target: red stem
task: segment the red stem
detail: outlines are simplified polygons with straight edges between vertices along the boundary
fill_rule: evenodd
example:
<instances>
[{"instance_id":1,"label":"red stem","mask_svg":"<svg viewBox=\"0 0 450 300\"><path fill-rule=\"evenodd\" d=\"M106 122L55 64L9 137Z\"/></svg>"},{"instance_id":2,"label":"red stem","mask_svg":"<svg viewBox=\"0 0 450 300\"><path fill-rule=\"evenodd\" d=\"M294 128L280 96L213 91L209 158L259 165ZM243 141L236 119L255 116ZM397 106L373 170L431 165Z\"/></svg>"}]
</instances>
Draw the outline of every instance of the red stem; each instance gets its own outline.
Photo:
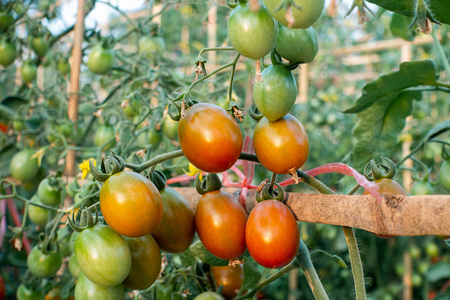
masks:
<instances>
[{"instance_id":1,"label":"red stem","mask_svg":"<svg viewBox=\"0 0 450 300\"><path fill-rule=\"evenodd\" d=\"M22 226L20 216L18 212L17 208L13 199L7 199L7 206L10 213L13 219L13 221L16 227L20 227ZM27 253L30 253L31 249L31 245L29 239L27 238L25 232L23 235L23 240L22 238L23 245Z\"/></svg>"}]
</instances>

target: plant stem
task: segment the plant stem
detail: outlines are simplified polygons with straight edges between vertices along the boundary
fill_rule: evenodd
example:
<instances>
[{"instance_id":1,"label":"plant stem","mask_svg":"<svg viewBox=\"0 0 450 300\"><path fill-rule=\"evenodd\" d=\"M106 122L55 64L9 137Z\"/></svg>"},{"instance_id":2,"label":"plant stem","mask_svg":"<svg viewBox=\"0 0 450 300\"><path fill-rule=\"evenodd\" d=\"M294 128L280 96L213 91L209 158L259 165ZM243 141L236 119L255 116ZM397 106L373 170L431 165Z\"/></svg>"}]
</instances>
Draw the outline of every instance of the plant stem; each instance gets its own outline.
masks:
<instances>
[{"instance_id":1,"label":"plant stem","mask_svg":"<svg viewBox=\"0 0 450 300\"><path fill-rule=\"evenodd\" d=\"M366 299L366 295L364 278L364 274L362 264L356 239L353 228L347 227L342 227L345 235L349 250L353 276L355 285L356 297L357 300L361 300Z\"/></svg>"},{"instance_id":2,"label":"plant stem","mask_svg":"<svg viewBox=\"0 0 450 300\"><path fill-rule=\"evenodd\" d=\"M141 172L146 169L165 161L174 158L183 156L183 153L181 149L175 151L163 154L158 155L151 159L141 164L137 165L126 163L125 162L125 167L130 168L136 172Z\"/></svg>"}]
</instances>

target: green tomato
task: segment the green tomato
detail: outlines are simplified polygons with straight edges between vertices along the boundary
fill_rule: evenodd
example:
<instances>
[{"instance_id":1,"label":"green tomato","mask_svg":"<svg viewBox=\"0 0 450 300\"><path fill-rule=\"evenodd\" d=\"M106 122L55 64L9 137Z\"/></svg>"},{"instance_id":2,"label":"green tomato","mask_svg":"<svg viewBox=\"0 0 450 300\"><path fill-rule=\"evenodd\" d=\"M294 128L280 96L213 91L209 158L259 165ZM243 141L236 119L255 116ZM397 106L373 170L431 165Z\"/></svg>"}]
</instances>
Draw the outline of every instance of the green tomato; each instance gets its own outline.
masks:
<instances>
[{"instance_id":1,"label":"green tomato","mask_svg":"<svg viewBox=\"0 0 450 300\"><path fill-rule=\"evenodd\" d=\"M201 294L194 298L194 300L224 300L226 299L222 296L214 292L205 292Z\"/></svg>"},{"instance_id":2,"label":"green tomato","mask_svg":"<svg viewBox=\"0 0 450 300\"><path fill-rule=\"evenodd\" d=\"M444 162L441 167L439 173L439 180L440 184L447 190L450 190L450 161L444 161Z\"/></svg>"},{"instance_id":3,"label":"green tomato","mask_svg":"<svg viewBox=\"0 0 450 300\"><path fill-rule=\"evenodd\" d=\"M76 239L79 235L80 233L76 231L75 231L70 235L69 240L69 251L72 253L74 253L75 249L75 243Z\"/></svg>"},{"instance_id":4,"label":"green tomato","mask_svg":"<svg viewBox=\"0 0 450 300\"><path fill-rule=\"evenodd\" d=\"M110 287L103 287L96 284L92 282L82 273L80 273L75 288L75 300L93 300L91 299L99 300L125 300L125 292L123 286L119 285Z\"/></svg>"},{"instance_id":5,"label":"green tomato","mask_svg":"<svg viewBox=\"0 0 450 300\"><path fill-rule=\"evenodd\" d=\"M44 300L45 295L43 290L39 290L33 291L29 289L23 284L21 284L18 289L16 293L17 300Z\"/></svg>"},{"instance_id":6,"label":"green tomato","mask_svg":"<svg viewBox=\"0 0 450 300\"><path fill-rule=\"evenodd\" d=\"M288 14L286 8L280 8L283 3L283 0L263 0L263 2L269 12L277 21L286 26L293 28L307 28L314 24L320 16L323 10L324 6L324 0L293 0L295 5L291 5L291 11L293 19L294 19L291 25L286 17Z\"/></svg>"},{"instance_id":7,"label":"green tomato","mask_svg":"<svg viewBox=\"0 0 450 300\"><path fill-rule=\"evenodd\" d=\"M162 124L162 131L165 136L172 140L177 140L178 138L178 122L173 120L168 116L166 116L163 121Z\"/></svg>"},{"instance_id":8,"label":"green tomato","mask_svg":"<svg viewBox=\"0 0 450 300\"><path fill-rule=\"evenodd\" d=\"M228 35L230 42L234 49L242 55L250 58L256 60L260 59L269 54L276 44L278 28L276 23L264 6L260 6L257 12L252 11L248 3L238 5L231 13L228 20Z\"/></svg>"},{"instance_id":9,"label":"green tomato","mask_svg":"<svg viewBox=\"0 0 450 300\"><path fill-rule=\"evenodd\" d=\"M22 78L25 83L30 83L36 79L37 75L37 70L36 66L32 63L28 61L29 62L24 62L21 69L21 74Z\"/></svg>"},{"instance_id":10,"label":"green tomato","mask_svg":"<svg viewBox=\"0 0 450 300\"><path fill-rule=\"evenodd\" d=\"M81 269L76 258L76 257L75 253L72 253L70 257L68 265L70 274L76 279L78 278L81 272Z\"/></svg>"},{"instance_id":11,"label":"green tomato","mask_svg":"<svg viewBox=\"0 0 450 300\"><path fill-rule=\"evenodd\" d=\"M21 131L25 129L26 128L26 124L25 124L24 120L20 119L15 119L13 122L13 129L16 131Z\"/></svg>"},{"instance_id":12,"label":"green tomato","mask_svg":"<svg viewBox=\"0 0 450 300\"><path fill-rule=\"evenodd\" d=\"M49 47L49 43L48 42L45 38L41 36L36 36L38 37L32 37L31 42L31 47L37 55L41 57L45 56L46 53Z\"/></svg>"},{"instance_id":13,"label":"green tomato","mask_svg":"<svg viewBox=\"0 0 450 300\"><path fill-rule=\"evenodd\" d=\"M412 275L412 283L414 287L420 287L422 284L422 276L421 278L420 274L414 273Z\"/></svg>"},{"instance_id":14,"label":"green tomato","mask_svg":"<svg viewBox=\"0 0 450 300\"><path fill-rule=\"evenodd\" d=\"M37 195L42 203L51 206L59 206L61 202L61 191L58 186L52 186L49 181L48 178L43 179L38 186Z\"/></svg>"},{"instance_id":15,"label":"green tomato","mask_svg":"<svg viewBox=\"0 0 450 300\"><path fill-rule=\"evenodd\" d=\"M137 143L140 148L144 148L149 145L151 145L153 149L157 148L163 140L163 136L161 130L156 130L156 128L152 127L150 129L142 132L138 135L137 139Z\"/></svg>"},{"instance_id":16,"label":"green tomato","mask_svg":"<svg viewBox=\"0 0 450 300\"><path fill-rule=\"evenodd\" d=\"M114 61L114 53L112 49L103 48L101 44L97 44L99 45L94 46L89 54L88 59L87 65L89 69L92 73L101 75L106 73L112 68Z\"/></svg>"},{"instance_id":17,"label":"green tomato","mask_svg":"<svg viewBox=\"0 0 450 300\"><path fill-rule=\"evenodd\" d=\"M438 245L433 242L430 242L425 245L425 251L428 256L432 258L434 258L438 257L439 253L439 249Z\"/></svg>"},{"instance_id":18,"label":"green tomato","mask_svg":"<svg viewBox=\"0 0 450 300\"><path fill-rule=\"evenodd\" d=\"M32 205L28 205L28 216L29 218L34 224L43 226L44 225L48 222L49 218L49 211L46 209L36 206ZM31 202L35 203L42 204L37 196L36 195L31 198Z\"/></svg>"},{"instance_id":19,"label":"green tomato","mask_svg":"<svg viewBox=\"0 0 450 300\"><path fill-rule=\"evenodd\" d=\"M37 174L39 169L38 162L36 158L30 158L34 155L34 151L29 149L24 149L15 154L12 159L10 165L10 171L13 178L20 181L30 181L34 179Z\"/></svg>"},{"instance_id":20,"label":"green tomato","mask_svg":"<svg viewBox=\"0 0 450 300\"><path fill-rule=\"evenodd\" d=\"M144 36L139 39L139 54L144 57L145 57L150 60L154 60L158 57L162 57L163 56L166 49L166 45L164 40L162 37L158 36Z\"/></svg>"},{"instance_id":21,"label":"green tomato","mask_svg":"<svg viewBox=\"0 0 450 300\"><path fill-rule=\"evenodd\" d=\"M75 244L75 252L78 263L82 271L88 279L97 285L105 287L112 287L118 285L123 282L130 272L132 260L130 250L125 239L109 227L101 225L96 226L83 230L76 239Z\"/></svg>"},{"instance_id":22,"label":"green tomato","mask_svg":"<svg viewBox=\"0 0 450 300\"><path fill-rule=\"evenodd\" d=\"M127 277L123 282L123 286L129 289L138 290L142 290L146 289L155 282L159 275L161 268L161 256L160 249L156 241L151 235L135 238L126 237L127 243L130 249L132 262L131 265L131 269Z\"/></svg>"},{"instance_id":23,"label":"green tomato","mask_svg":"<svg viewBox=\"0 0 450 300\"><path fill-rule=\"evenodd\" d=\"M66 119L61 119L63 120L59 121L57 125L55 126L57 131L58 132L65 136L67 138L71 137L73 133L74 127L73 123L70 121Z\"/></svg>"},{"instance_id":24,"label":"green tomato","mask_svg":"<svg viewBox=\"0 0 450 300\"><path fill-rule=\"evenodd\" d=\"M64 76L65 76L70 73L70 69L71 70L69 62L66 60L62 59L58 61L57 67L60 73Z\"/></svg>"},{"instance_id":25,"label":"green tomato","mask_svg":"<svg viewBox=\"0 0 450 300\"><path fill-rule=\"evenodd\" d=\"M419 247L415 245L414 245L409 249L409 253L412 259L416 259L420 258L421 251Z\"/></svg>"},{"instance_id":26,"label":"green tomato","mask_svg":"<svg viewBox=\"0 0 450 300\"><path fill-rule=\"evenodd\" d=\"M28 268L33 275L39 278L47 278L55 275L61 266L63 257L59 250L55 253L44 254L36 245L31 251L28 255L27 260L27 264Z\"/></svg>"},{"instance_id":27,"label":"green tomato","mask_svg":"<svg viewBox=\"0 0 450 300\"><path fill-rule=\"evenodd\" d=\"M253 90L253 94L255 105L264 116L270 121L274 121L279 119L286 115L290 111L294 104L297 96L297 88L295 80L290 70L281 65L271 65L262 72L261 80L254 83Z\"/></svg>"},{"instance_id":28,"label":"green tomato","mask_svg":"<svg viewBox=\"0 0 450 300\"><path fill-rule=\"evenodd\" d=\"M309 63L313 61L318 52L318 38L315 30L311 27L303 29L288 28L282 25L279 25L278 37L275 49L283 58L291 62Z\"/></svg>"},{"instance_id":29,"label":"green tomato","mask_svg":"<svg viewBox=\"0 0 450 300\"><path fill-rule=\"evenodd\" d=\"M74 198L77 192L76 191L80 189L80 185L79 185L77 180L75 180L69 184L66 188L67 194L69 197Z\"/></svg>"},{"instance_id":30,"label":"green tomato","mask_svg":"<svg viewBox=\"0 0 450 300\"><path fill-rule=\"evenodd\" d=\"M430 182L426 181L417 181L413 186L411 190L411 194L414 195L430 195L434 194L434 190Z\"/></svg>"},{"instance_id":31,"label":"green tomato","mask_svg":"<svg viewBox=\"0 0 450 300\"><path fill-rule=\"evenodd\" d=\"M0 29L6 29L14 23L14 19L12 15L8 12L4 11L0 11Z\"/></svg>"},{"instance_id":32,"label":"green tomato","mask_svg":"<svg viewBox=\"0 0 450 300\"><path fill-rule=\"evenodd\" d=\"M114 147L115 143L116 143L115 136L114 128L112 126L105 124L101 124L97 130L95 135L94 138L94 145L98 147L99 147L103 146L101 151L107 151Z\"/></svg>"},{"instance_id":33,"label":"green tomato","mask_svg":"<svg viewBox=\"0 0 450 300\"><path fill-rule=\"evenodd\" d=\"M7 41L6 39L2 39L1 41L0 39L0 64L6 67L12 64L15 60L17 56L17 52L16 45L12 42Z\"/></svg>"}]
</instances>

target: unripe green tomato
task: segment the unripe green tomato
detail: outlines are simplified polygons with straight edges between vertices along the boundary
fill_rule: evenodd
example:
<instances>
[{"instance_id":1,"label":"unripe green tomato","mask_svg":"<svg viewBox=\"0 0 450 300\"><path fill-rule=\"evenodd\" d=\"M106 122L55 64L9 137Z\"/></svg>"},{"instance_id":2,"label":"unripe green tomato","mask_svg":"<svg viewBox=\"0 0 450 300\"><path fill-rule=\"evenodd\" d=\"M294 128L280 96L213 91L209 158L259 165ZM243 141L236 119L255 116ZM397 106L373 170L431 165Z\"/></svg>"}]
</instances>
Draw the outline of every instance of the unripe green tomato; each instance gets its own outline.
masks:
<instances>
[{"instance_id":1,"label":"unripe green tomato","mask_svg":"<svg viewBox=\"0 0 450 300\"><path fill-rule=\"evenodd\" d=\"M112 49L103 48L101 44L97 44L99 45L94 46L89 54L88 59L87 65L89 69L92 73L101 75L106 73L112 68L114 61L114 53Z\"/></svg>"},{"instance_id":2,"label":"unripe green tomato","mask_svg":"<svg viewBox=\"0 0 450 300\"><path fill-rule=\"evenodd\" d=\"M279 0L263 0L263 2L270 14L279 22L285 26L289 26L289 22L287 16L290 14L293 19L293 21L290 27L295 28L307 28L314 24L320 16L323 10L324 6L324 0L293 0L295 6L293 5L290 6L291 11L289 13L286 7L282 7L283 1Z\"/></svg>"},{"instance_id":3,"label":"unripe green tomato","mask_svg":"<svg viewBox=\"0 0 450 300\"><path fill-rule=\"evenodd\" d=\"M147 147L145 146L151 145L153 149L157 148L163 140L163 136L161 130L155 130L157 129L152 127L148 130L141 132L137 138L137 142L139 147L142 148Z\"/></svg>"},{"instance_id":4,"label":"unripe green tomato","mask_svg":"<svg viewBox=\"0 0 450 300\"><path fill-rule=\"evenodd\" d=\"M26 62L22 65L21 70L21 74L22 78L25 83L30 83L36 79L37 75L37 69L35 65L30 62Z\"/></svg>"},{"instance_id":5,"label":"unripe green tomato","mask_svg":"<svg viewBox=\"0 0 450 300\"><path fill-rule=\"evenodd\" d=\"M34 179L37 174L39 169L38 162L36 158L30 158L34 155L34 151L29 149L24 149L14 155L11 161L10 166L10 171L13 178L20 181L30 181Z\"/></svg>"},{"instance_id":6,"label":"unripe green tomato","mask_svg":"<svg viewBox=\"0 0 450 300\"><path fill-rule=\"evenodd\" d=\"M88 279L83 273L80 273L75 288L75 299L78 300L125 300L125 292L123 286L120 284L116 286L106 287L101 286L96 284Z\"/></svg>"},{"instance_id":7,"label":"unripe green tomato","mask_svg":"<svg viewBox=\"0 0 450 300\"><path fill-rule=\"evenodd\" d=\"M69 267L69 271L74 278L77 279L79 276L81 272L75 253L72 253L70 257L68 265Z\"/></svg>"},{"instance_id":8,"label":"unripe green tomato","mask_svg":"<svg viewBox=\"0 0 450 300\"><path fill-rule=\"evenodd\" d=\"M439 173L439 181L442 186L447 190L450 190L450 161L447 160L446 162L445 160L441 167Z\"/></svg>"},{"instance_id":9,"label":"unripe green tomato","mask_svg":"<svg viewBox=\"0 0 450 300\"><path fill-rule=\"evenodd\" d=\"M28 216L29 218L34 224L42 226L46 224L48 222L49 216L49 211L46 209L36 206L32 205L28 205ZM36 195L31 198L31 202L35 203L42 204L39 200L39 199Z\"/></svg>"},{"instance_id":10,"label":"unripe green tomato","mask_svg":"<svg viewBox=\"0 0 450 300\"><path fill-rule=\"evenodd\" d=\"M36 246L31 251L28 255L27 260L27 264L28 268L33 275L39 278L47 278L55 275L61 266L63 257L59 250L55 253L51 253L45 254Z\"/></svg>"},{"instance_id":11,"label":"unripe green tomato","mask_svg":"<svg viewBox=\"0 0 450 300\"><path fill-rule=\"evenodd\" d=\"M173 140L177 140L178 138L178 122L173 120L168 116L163 120L162 126L162 130L164 135L170 139Z\"/></svg>"},{"instance_id":12,"label":"unripe green tomato","mask_svg":"<svg viewBox=\"0 0 450 300\"><path fill-rule=\"evenodd\" d=\"M412 283L414 287L420 287L422 284L422 276L421 278L420 274L414 273L412 275Z\"/></svg>"},{"instance_id":13,"label":"unripe green tomato","mask_svg":"<svg viewBox=\"0 0 450 300\"><path fill-rule=\"evenodd\" d=\"M66 60L61 59L61 60L58 61L58 65L57 66L60 73L64 76L65 76L70 73L70 69L71 70L69 62Z\"/></svg>"},{"instance_id":14,"label":"unripe green tomato","mask_svg":"<svg viewBox=\"0 0 450 300\"><path fill-rule=\"evenodd\" d=\"M163 38L159 36L144 36L139 39L139 54L145 57L150 60L154 60L158 57L162 57L163 56L166 49L166 45L165 42Z\"/></svg>"},{"instance_id":15,"label":"unripe green tomato","mask_svg":"<svg viewBox=\"0 0 450 300\"><path fill-rule=\"evenodd\" d=\"M25 13L26 9L26 7L24 3L20 2L16 2L15 4L14 2L13 9L16 13L16 14L21 15Z\"/></svg>"},{"instance_id":16,"label":"unripe green tomato","mask_svg":"<svg viewBox=\"0 0 450 300\"><path fill-rule=\"evenodd\" d=\"M29 289L23 284L21 284L18 289L16 293L17 300L44 300L45 295L43 290L40 289L35 291Z\"/></svg>"},{"instance_id":17,"label":"unripe green tomato","mask_svg":"<svg viewBox=\"0 0 450 300\"><path fill-rule=\"evenodd\" d=\"M426 181L417 181L413 186L411 192L412 195L430 195L434 194L434 190L430 182Z\"/></svg>"},{"instance_id":18,"label":"unripe green tomato","mask_svg":"<svg viewBox=\"0 0 450 300\"><path fill-rule=\"evenodd\" d=\"M75 231L70 235L69 242L69 249L71 253L74 253L75 249L75 241L78 236L80 233L76 231Z\"/></svg>"},{"instance_id":19,"label":"unripe green tomato","mask_svg":"<svg viewBox=\"0 0 450 300\"><path fill-rule=\"evenodd\" d=\"M45 38L41 36L36 36L38 37L32 37L31 40L31 47L37 55L41 57L45 56L46 53L49 47L49 43L48 42Z\"/></svg>"},{"instance_id":20,"label":"unripe green tomato","mask_svg":"<svg viewBox=\"0 0 450 300\"><path fill-rule=\"evenodd\" d=\"M61 191L58 186L54 186L50 185L48 178L45 178L45 179L41 181L38 187L37 195L41 202L44 204L51 206L56 206L60 205L61 201Z\"/></svg>"},{"instance_id":21,"label":"unripe green tomato","mask_svg":"<svg viewBox=\"0 0 450 300\"><path fill-rule=\"evenodd\" d=\"M433 242L428 242L425 247L425 251L428 256L432 258L436 258L439 254L439 248L437 244Z\"/></svg>"},{"instance_id":22,"label":"unripe green tomato","mask_svg":"<svg viewBox=\"0 0 450 300\"><path fill-rule=\"evenodd\" d=\"M430 267L430 263L426 261L421 261L418 265L418 270L421 274L425 274L428 270Z\"/></svg>"},{"instance_id":23,"label":"unripe green tomato","mask_svg":"<svg viewBox=\"0 0 450 300\"><path fill-rule=\"evenodd\" d=\"M13 129L16 131L21 131L25 129L26 127L25 122L21 119L17 119L13 121Z\"/></svg>"},{"instance_id":24,"label":"unripe green tomato","mask_svg":"<svg viewBox=\"0 0 450 300\"><path fill-rule=\"evenodd\" d=\"M0 29L6 29L14 23L14 19L12 15L8 12L4 11L0 11Z\"/></svg>"},{"instance_id":25,"label":"unripe green tomato","mask_svg":"<svg viewBox=\"0 0 450 300\"><path fill-rule=\"evenodd\" d=\"M414 245L409 249L409 253L412 259L416 259L420 258L421 251L419 247L415 245Z\"/></svg>"},{"instance_id":26,"label":"unripe green tomato","mask_svg":"<svg viewBox=\"0 0 450 300\"><path fill-rule=\"evenodd\" d=\"M13 42L9 42L3 39L1 40L0 41L0 64L6 67L12 64L15 60L17 56L17 51L16 46Z\"/></svg>"},{"instance_id":27,"label":"unripe green tomato","mask_svg":"<svg viewBox=\"0 0 450 300\"><path fill-rule=\"evenodd\" d=\"M194 298L194 300L225 300L225 298L218 294L213 292L205 292L201 294Z\"/></svg>"},{"instance_id":28,"label":"unripe green tomato","mask_svg":"<svg viewBox=\"0 0 450 300\"><path fill-rule=\"evenodd\" d=\"M309 63L313 61L318 52L319 45L318 44L318 38L315 30L311 27L304 29L288 28L282 25L279 25L278 37L275 49L282 57L291 62Z\"/></svg>"},{"instance_id":29,"label":"unripe green tomato","mask_svg":"<svg viewBox=\"0 0 450 300\"><path fill-rule=\"evenodd\" d=\"M115 143L116 143L115 136L114 128L112 126L105 124L101 124L97 130L94 139L94 145L98 147L104 146L102 148L103 152L107 151L114 147Z\"/></svg>"}]
</instances>

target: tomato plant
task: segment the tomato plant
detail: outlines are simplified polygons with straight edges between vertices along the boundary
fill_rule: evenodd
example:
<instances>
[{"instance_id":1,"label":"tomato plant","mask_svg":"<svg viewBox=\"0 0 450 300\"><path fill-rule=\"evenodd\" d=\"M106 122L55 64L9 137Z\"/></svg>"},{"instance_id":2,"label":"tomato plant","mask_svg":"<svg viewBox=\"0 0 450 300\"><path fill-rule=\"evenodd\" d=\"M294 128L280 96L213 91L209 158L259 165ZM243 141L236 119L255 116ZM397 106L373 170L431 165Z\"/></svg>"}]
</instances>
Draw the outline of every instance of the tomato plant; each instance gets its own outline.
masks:
<instances>
[{"instance_id":1,"label":"tomato plant","mask_svg":"<svg viewBox=\"0 0 450 300\"><path fill-rule=\"evenodd\" d=\"M262 73L261 80L254 83L253 90L253 96L255 104L259 111L270 121L275 121L283 117L290 111L294 104L297 96L297 88L295 80L290 70L281 65L275 65L268 66Z\"/></svg>"},{"instance_id":2,"label":"tomato plant","mask_svg":"<svg viewBox=\"0 0 450 300\"><path fill-rule=\"evenodd\" d=\"M80 300L96 299L101 300L121 300L125 299L125 292L123 287L121 284L113 286L104 287L96 284L88 279L82 272L78 278L77 283L75 289L75 299Z\"/></svg>"},{"instance_id":3,"label":"tomato plant","mask_svg":"<svg viewBox=\"0 0 450 300\"><path fill-rule=\"evenodd\" d=\"M137 173L125 171L113 175L106 180L103 185L100 192L100 207L105 220L116 232L129 237L138 237L147 235L154 231L161 221L163 213L163 206L160 194L152 182L145 177ZM132 190L134 196L129 196Z\"/></svg>"},{"instance_id":4,"label":"tomato plant","mask_svg":"<svg viewBox=\"0 0 450 300\"><path fill-rule=\"evenodd\" d=\"M116 286L123 282L130 272L131 264L131 257L130 250L125 239L109 227L100 225L83 230L76 239L75 244L75 252L78 263L82 272L89 279L88 283L81 273L78 278L78 282L84 282L80 285L87 285L91 286L90 281L98 285L105 287L111 287Z\"/></svg>"},{"instance_id":5,"label":"tomato plant","mask_svg":"<svg viewBox=\"0 0 450 300\"><path fill-rule=\"evenodd\" d=\"M246 249L245 238L245 227L247 220L247 214L238 201L231 195L225 192L219 191L214 191L205 194L200 198L195 211L195 224L198 235L207 250L219 258L231 260L236 259L244 253Z\"/></svg>"},{"instance_id":6,"label":"tomato plant","mask_svg":"<svg viewBox=\"0 0 450 300\"><path fill-rule=\"evenodd\" d=\"M35 65L30 61L26 61L22 66L21 71L22 78L25 83L30 83L36 79L37 73L37 69Z\"/></svg>"},{"instance_id":7,"label":"tomato plant","mask_svg":"<svg viewBox=\"0 0 450 300\"><path fill-rule=\"evenodd\" d=\"M315 30L311 27L303 29L288 28L282 25L279 25L278 37L275 49L282 57L289 61L294 62L309 63L313 61L316 56L318 52L319 46L317 34Z\"/></svg>"},{"instance_id":8,"label":"tomato plant","mask_svg":"<svg viewBox=\"0 0 450 300\"><path fill-rule=\"evenodd\" d=\"M87 65L90 71L95 74L104 74L108 72L113 66L114 60L114 54L112 50L105 48L103 45L99 44L92 48L89 54L88 58Z\"/></svg>"},{"instance_id":9,"label":"tomato plant","mask_svg":"<svg viewBox=\"0 0 450 300\"><path fill-rule=\"evenodd\" d=\"M152 233L153 236L162 250L172 253L179 253L184 251L188 248L192 241L195 233L194 214L190 205L184 197L175 190L169 187L167 187L160 191L161 194L163 207L163 214L161 222L157 228Z\"/></svg>"},{"instance_id":10,"label":"tomato plant","mask_svg":"<svg viewBox=\"0 0 450 300\"><path fill-rule=\"evenodd\" d=\"M309 152L309 143L307 134L303 126L294 116L288 114L276 121L271 122L265 117L261 119L255 127L254 136L254 146L256 155L263 166L270 171L279 174L284 174L291 173L300 168L306 162Z\"/></svg>"},{"instance_id":11,"label":"tomato plant","mask_svg":"<svg viewBox=\"0 0 450 300\"><path fill-rule=\"evenodd\" d=\"M138 238L125 238L130 249L132 262L130 271L123 283L124 288L138 290L145 290L157 279L161 269L161 256L160 249L156 241L151 235L149 235Z\"/></svg>"},{"instance_id":12,"label":"tomato plant","mask_svg":"<svg viewBox=\"0 0 450 300\"><path fill-rule=\"evenodd\" d=\"M10 170L12 177L17 180L24 181L29 181L35 178L38 172L38 163L36 158L32 158L34 151L30 149L24 149L15 154L12 159L10 165Z\"/></svg>"},{"instance_id":13,"label":"tomato plant","mask_svg":"<svg viewBox=\"0 0 450 300\"><path fill-rule=\"evenodd\" d=\"M300 235L295 217L286 205L277 200L266 200L257 204L250 214L246 228L246 243L250 254L255 260L259 264L267 268L280 268L291 262L294 258L299 247Z\"/></svg>"},{"instance_id":14,"label":"tomato plant","mask_svg":"<svg viewBox=\"0 0 450 300\"><path fill-rule=\"evenodd\" d=\"M6 67L12 64L15 60L17 56L17 51L16 46L13 42L9 41L4 38L3 37L0 41L0 64Z\"/></svg>"},{"instance_id":15,"label":"tomato plant","mask_svg":"<svg viewBox=\"0 0 450 300\"><path fill-rule=\"evenodd\" d=\"M194 105L188 108L186 112L185 117L180 119L178 127L178 135L181 149L186 157L194 166L203 171L211 173L216 173L225 171L235 164L238 159L242 149L243 143L242 135L239 126L232 116L223 109L215 105L203 103Z\"/></svg>"},{"instance_id":16,"label":"tomato plant","mask_svg":"<svg viewBox=\"0 0 450 300\"><path fill-rule=\"evenodd\" d=\"M228 36L231 44L235 50L244 56L257 60L267 55L274 48L277 38L277 24L264 6L260 6L257 12L252 11L248 3L244 3L237 6L231 13L228 19Z\"/></svg>"},{"instance_id":17,"label":"tomato plant","mask_svg":"<svg viewBox=\"0 0 450 300\"><path fill-rule=\"evenodd\" d=\"M42 289L34 290L29 289L23 284L21 284L17 290L16 294L17 300L44 300L45 295Z\"/></svg>"},{"instance_id":18,"label":"tomato plant","mask_svg":"<svg viewBox=\"0 0 450 300\"><path fill-rule=\"evenodd\" d=\"M61 192L58 185L56 184L50 184L49 179L48 177L46 178L40 182L39 187L38 185L37 195L40 201L44 204L51 206L57 206L60 204L61 200Z\"/></svg>"},{"instance_id":19,"label":"tomato plant","mask_svg":"<svg viewBox=\"0 0 450 300\"><path fill-rule=\"evenodd\" d=\"M218 287L223 286L222 293L223 297L227 299L231 299L235 298L242 286L244 279L244 268L242 264L239 264L235 266L211 266L211 272L215 281L215 282Z\"/></svg>"},{"instance_id":20,"label":"tomato plant","mask_svg":"<svg viewBox=\"0 0 450 300\"><path fill-rule=\"evenodd\" d=\"M292 5L289 6L290 11L288 11L286 7L279 6L283 3L279 0L263 0L263 2L270 14L279 22L285 26L296 28L307 28L311 26L320 16L324 7L324 0L308 0L304 1L298 0L294 0Z\"/></svg>"},{"instance_id":21,"label":"tomato plant","mask_svg":"<svg viewBox=\"0 0 450 300\"><path fill-rule=\"evenodd\" d=\"M59 247L53 254L52 252L45 254L39 247L34 247L29 254L27 258L27 264L28 268L33 274L35 276L39 278L47 278L53 276L58 271L62 264L62 255L59 250Z\"/></svg>"}]
</instances>

